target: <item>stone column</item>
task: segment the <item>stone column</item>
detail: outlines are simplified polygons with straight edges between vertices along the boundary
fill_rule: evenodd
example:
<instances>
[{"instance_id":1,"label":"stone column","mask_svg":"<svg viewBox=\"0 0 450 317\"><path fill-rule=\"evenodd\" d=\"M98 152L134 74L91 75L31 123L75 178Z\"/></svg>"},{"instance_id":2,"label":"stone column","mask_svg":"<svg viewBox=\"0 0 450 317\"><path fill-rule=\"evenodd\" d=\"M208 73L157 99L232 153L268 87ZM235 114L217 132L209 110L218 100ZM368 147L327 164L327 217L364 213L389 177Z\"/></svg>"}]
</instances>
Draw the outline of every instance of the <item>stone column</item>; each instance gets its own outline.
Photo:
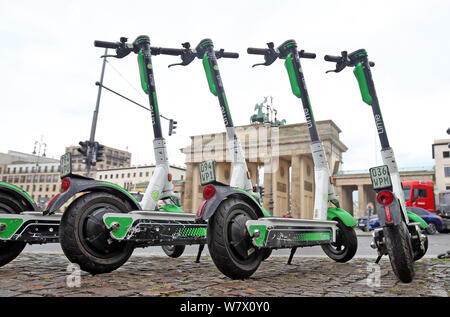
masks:
<instances>
[{"instance_id":1,"label":"stone column","mask_svg":"<svg viewBox=\"0 0 450 317\"><path fill-rule=\"evenodd\" d=\"M185 212L191 212L192 210L192 206L193 200L192 202L193 186L193 164L191 163L186 163L185 181L184 190L184 198L182 202L182 206L183 206Z\"/></svg>"},{"instance_id":2,"label":"stone column","mask_svg":"<svg viewBox=\"0 0 450 317\"><path fill-rule=\"evenodd\" d=\"M301 159L300 155L293 155L291 158L291 174L292 172L291 179L291 208L292 216L296 218L301 218L302 190L302 183L301 181L303 177L302 172L302 168Z\"/></svg>"},{"instance_id":3,"label":"stone column","mask_svg":"<svg viewBox=\"0 0 450 317\"><path fill-rule=\"evenodd\" d=\"M366 214L365 213L365 212L367 204L367 200L364 188L364 185L358 185L358 209L354 214L354 216L356 219Z\"/></svg>"}]
</instances>

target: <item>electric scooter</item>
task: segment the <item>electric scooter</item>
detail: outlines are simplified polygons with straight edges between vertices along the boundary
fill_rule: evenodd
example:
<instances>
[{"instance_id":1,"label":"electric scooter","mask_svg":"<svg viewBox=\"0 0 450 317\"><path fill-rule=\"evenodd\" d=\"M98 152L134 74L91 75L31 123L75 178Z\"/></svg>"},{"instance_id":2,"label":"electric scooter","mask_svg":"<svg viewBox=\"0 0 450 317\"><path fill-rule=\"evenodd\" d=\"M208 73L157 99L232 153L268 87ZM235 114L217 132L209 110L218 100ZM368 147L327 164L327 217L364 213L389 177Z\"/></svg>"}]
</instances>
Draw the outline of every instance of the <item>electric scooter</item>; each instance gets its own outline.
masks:
<instances>
[{"instance_id":1,"label":"electric scooter","mask_svg":"<svg viewBox=\"0 0 450 317\"><path fill-rule=\"evenodd\" d=\"M165 140L162 134L151 55L172 54L171 49L151 48L149 36L140 36L132 43L127 43L127 38L121 38L119 42L95 41L94 46L115 49L117 58L123 58L132 53L137 54L142 88L148 96L154 135L153 143L156 165L141 203L123 188L114 184L95 180L71 173L70 153L61 159L64 172L62 193L51 203L47 213L51 213L77 194L84 193L73 201L67 208L61 220L60 231L60 243L65 254L71 262L79 264L81 269L94 274L110 272L118 268L126 262L136 247L159 246L166 246L165 253L172 252L174 257L182 253L185 245L200 244L199 256L206 242L207 223L198 221L195 214L184 213L182 209L173 202L172 179L170 172ZM162 201L166 204L157 206Z\"/></svg>"},{"instance_id":2,"label":"electric scooter","mask_svg":"<svg viewBox=\"0 0 450 317\"><path fill-rule=\"evenodd\" d=\"M377 96L370 67L376 64L369 62L367 53L363 48L349 54L345 51L341 52L341 56L332 56L328 55L324 56L325 61L336 63L336 69L326 72L340 72L346 67L354 67L354 73L358 82L363 101L372 107L375 123L382 149L381 154L384 165L372 168L369 171L371 177L373 188L377 193L377 205L380 227L373 232L373 241L371 246L378 250L377 264L382 256L388 254L394 272L400 281L407 283L412 282L414 275L413 261L420 259L425 255L428 245L427 237L421 232L428 226L420 217L406 210L400 176L394 152L389 143Z\"/></svg>"},{"instance_id":3,"label":"electric scooter","mask_svg":"<svg viewBox=\"0 0 450 317\"><path fill-rule=\"evenodd\" d=\"M212 41L206 38L192 51L185 42L184 49L180 54L183 62L179 65L186 66L196 58L202 59L210 91L218 99L226 128L229 151L232 155L232 171L230 185L216 181L213 161L208 161L200 163L200 179L204 188L203 193L204 199L197 213L198 218L208 222L208 230L207 239L209 252L215 264L223 274L233 279L242 279L250 277L257 269L262 261L272 249L291 248L291 254L287 263L290 264L297 247L321 245L328 256L338 262L346 262L354 256L357 248L357 240L353 227L356 223L352 216L340 208L331 183L325 152L318 136L300 66L298 50L294 41L287 41L276 50L271 47L267 49L249 49L248 53L264 55L266 59L273 59L270 63L279 58L286 59L286 65L294 94L303 100L310 130L313 135L312 150L316 174L316 195L314 211L314 219L296 219L271 216L260 203L258 194L254 192L241 144L236 134L225 93ZM311 57L316 55L301 52L302 57ZM337 206L328 208L329 201Z\"/></svg>"},{"instance_id":4,"label":"electric scooter","mask_svg":"<svg viewBox=\"0 0 450 317\"><path fill-rule=\"evenodd\" d=\"M15 185L4 182L0 182L0 267L6 265L17 257L23 250L27 244L38 244L58 242L58 230L61 215L47 215L41 211L30 195Z\"/></svg>"}]
</instances>

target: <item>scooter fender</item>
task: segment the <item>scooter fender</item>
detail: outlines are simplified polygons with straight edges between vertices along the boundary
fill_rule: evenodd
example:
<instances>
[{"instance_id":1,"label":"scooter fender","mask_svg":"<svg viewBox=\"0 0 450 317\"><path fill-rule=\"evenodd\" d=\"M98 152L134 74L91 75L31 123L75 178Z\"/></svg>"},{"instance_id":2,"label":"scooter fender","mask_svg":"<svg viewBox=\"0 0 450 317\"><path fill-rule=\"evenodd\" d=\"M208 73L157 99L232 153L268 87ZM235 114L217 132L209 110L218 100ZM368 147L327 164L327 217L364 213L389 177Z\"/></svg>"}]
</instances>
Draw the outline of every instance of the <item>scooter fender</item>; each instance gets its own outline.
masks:
<instances>
[{"instance_id":1,"label":"scooter fender","mask_svg":"<svg viewBox=\"0 0 450 317\"><path fill-rule=\"evenodd\" d=\"M420 228L422 229L426 229L428 226L428 224L419 216L409 211L407 211L408 218L410 222L416 222L420 224Z\"/></svg>"},{"instance_id":2,"label":"scooter fender","mask_svg":"<svg viewBox=\"0 0 450 317\"><path fill-rule=\"evenodd\" d=\"M329 207L327 210L327 220L333 220L337 218L341 220L344 224L345 226L349 227L353 227L357 225L357 223L353 216L345 210L340 208L333 207Z\"/></svg>"},{"instance_id":3,"label":"scooter fender","mask_svg":"<svg viewBox=\"0 0 450 317\"><path fill-rule=\"evenodd\" d=\"M400 225L403 221L402 216L402 212L400 203L398 199L394 199L390 204L385 206L377 202L378 215L379 221L381 227L388 226Z\"/></svg>"},{"instance_id":4,"label":"scooter fender","mask_svg":"<svg viewBox=\"0 0 450 317\"><path fill-rule=\"evenodd\" d=\"M73 175L70 177L70 185L68 189L63 193L57 195L52 199L43 214L52 214L62 206L70 199L77 194L85 192L105 191L117 196L130 203L134 210L141 210L141 207L138 201L127 191L123 188L118 185L112 183L101 181L97 181L93 179L77 175Z\"/></svg>"},{"instance_id":5,"label":"scooter fender","mask_svg":"<svg viewBox=\"0 0 450 317\"><path fill-rule=\"evenodd\" d=\"M11 196L17 200L22 204L26 206L24 210L31 211L39 211L39 209L37 205L30 195L17 186L4 182L0 182L0 192L2 192L6 194Z\"/></svg>"},{"instance_id":6,"label":"scooter fender","mask_svg":"<svg viewBox=\"0 0 450 317\"><path fill-rule=\"evenodd\" d=\"M234 188L224 184L220 184L216 183L211 185L215 187L216 191L215 195L211 199L203 201L199 208L197 212L197 218L206 221L211 217L212 217L219 206L224 200L230 197L238 197L240 198L252 206L255 210L259 217L264 217L265 215L263 208L256 200L252 195L243 190Z\"/></svg>"}]
</instances>

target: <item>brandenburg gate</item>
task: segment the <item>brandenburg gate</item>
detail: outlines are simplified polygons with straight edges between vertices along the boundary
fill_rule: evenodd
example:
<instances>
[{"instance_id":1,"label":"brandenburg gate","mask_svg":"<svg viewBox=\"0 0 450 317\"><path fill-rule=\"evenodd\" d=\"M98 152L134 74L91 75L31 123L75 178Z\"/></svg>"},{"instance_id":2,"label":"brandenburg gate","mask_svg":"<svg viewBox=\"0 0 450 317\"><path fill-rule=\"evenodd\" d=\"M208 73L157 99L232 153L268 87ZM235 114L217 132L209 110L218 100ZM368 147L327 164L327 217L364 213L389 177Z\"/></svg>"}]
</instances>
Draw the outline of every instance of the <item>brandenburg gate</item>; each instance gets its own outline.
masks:
<instances>
[{"instance_id":1,"label":"brandenburg gate","mask_svg":"<svg viewBox=\"0 0 450 317\"><path fill-rule=\"evenodd\" d=\"M273 207L273 216L281 216L290 211L293 217L304 218L312 218L313 214L314 190L314 168L310 146L310 138L306 122L272 127L268 124L253 124L236 127L236 132L242 144L253 184L264 185L263 206L269 211L270 191L272 187ZM182 195L183 209L189 212L196 212L202 200L202 193L203 189L200 183L199 163L206 160L214 160L217 181L229 184L231 176L231 161L227 150L226 133L222 133L205 135L191 136L191 145L180 150L186 155L186 170L184 191ZM342 162L342 153L348 149L338 138L341 131L332 120L317 121L318 131L327 155L331 173L337 173Z\"/></svg>"}]
</instances>

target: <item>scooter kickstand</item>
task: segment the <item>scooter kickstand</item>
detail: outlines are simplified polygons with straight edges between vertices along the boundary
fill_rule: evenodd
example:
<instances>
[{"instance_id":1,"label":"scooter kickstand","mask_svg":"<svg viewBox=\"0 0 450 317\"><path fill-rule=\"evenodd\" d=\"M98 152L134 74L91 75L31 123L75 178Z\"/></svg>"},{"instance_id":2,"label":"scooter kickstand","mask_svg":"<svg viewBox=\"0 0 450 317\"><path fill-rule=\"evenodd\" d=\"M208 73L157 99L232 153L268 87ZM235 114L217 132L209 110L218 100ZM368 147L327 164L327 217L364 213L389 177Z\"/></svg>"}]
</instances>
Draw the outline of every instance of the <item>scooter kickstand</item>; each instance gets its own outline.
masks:
<instances>
[{"instance_id":1,"label":"scooter kickstand","mask_svg":"<svg viewBox=\"0 0 450 317\"><path fill-rule=\"evenodd\" d=\"M380 259L381 261L382 255L379 255L376 260L375 263L375 264L379 264Z\"/></svg>"},{"instance_id":2,"label":"scooter kickstand","mask_svg":"<svg viewBox=\"0 0 450 317\"><path fill-rule=\"evenodd\" d=\"M297 247L293 247L291 250L290 255L288 260L287 265L291 265L292 260L295 253L297 249Z\"/></svg>"},{"instance_id":3,"label":"scooter kickstand","mask_svg":"<svg viewBox=\"0 0 450 317\"><path fill-rule=\"evenodd\" d=\"M200 258L205 245L204 244L200 244L202 245L199 245L199 248L197 256L195 263L200 263Z\"/></svg>"}]
</instances>

